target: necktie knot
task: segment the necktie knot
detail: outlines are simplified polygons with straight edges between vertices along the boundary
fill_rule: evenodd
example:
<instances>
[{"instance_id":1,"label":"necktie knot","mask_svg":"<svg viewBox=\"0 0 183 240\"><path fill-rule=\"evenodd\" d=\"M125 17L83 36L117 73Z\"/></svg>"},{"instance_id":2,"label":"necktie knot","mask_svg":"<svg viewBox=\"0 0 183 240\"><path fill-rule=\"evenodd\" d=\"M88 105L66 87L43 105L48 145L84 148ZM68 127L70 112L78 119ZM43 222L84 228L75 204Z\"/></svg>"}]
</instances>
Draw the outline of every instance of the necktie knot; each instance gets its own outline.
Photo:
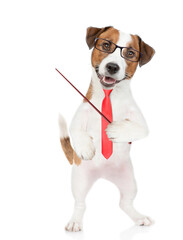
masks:
<instances>
[{"instance_id":1,"label":"necktie knot","mask_svg":"<svg viewBox=\"0 0 183 240\"><path fill-rule=\"evenodd\" d=\"M109 89L103 89L105 96L105 97L109 97L109 96L112 91L112 89L107 90Z\"/></svg>"}]
</instances>

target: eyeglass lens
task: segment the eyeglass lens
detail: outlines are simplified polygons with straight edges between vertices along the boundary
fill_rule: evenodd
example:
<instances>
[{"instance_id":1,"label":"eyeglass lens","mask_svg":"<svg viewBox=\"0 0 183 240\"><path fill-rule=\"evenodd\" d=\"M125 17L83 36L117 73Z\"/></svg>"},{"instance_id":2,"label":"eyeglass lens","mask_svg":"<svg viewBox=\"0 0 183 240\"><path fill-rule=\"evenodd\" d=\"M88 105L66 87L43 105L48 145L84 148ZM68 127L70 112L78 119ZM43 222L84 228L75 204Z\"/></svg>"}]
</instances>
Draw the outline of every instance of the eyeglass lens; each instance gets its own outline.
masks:
<instances>
[{"instance_id":1,"label":"eyeglass lens","mask_svg":"<svg viewBox=\"0 0 183 240\"><path fill-rule=\"evenodd\" d=\"M101 38L97 39L95 44L95 48L103 52L109 53L113 53L116 49L119 46L115 46L117 45L113 43L112 42L105 39L99 39ZM121 57L122 57L131 61L135 61L135 62L139 60L139 58L140 52L132 48L123 47L122 49L121 47Z\"/></svg>"}]
</instances>

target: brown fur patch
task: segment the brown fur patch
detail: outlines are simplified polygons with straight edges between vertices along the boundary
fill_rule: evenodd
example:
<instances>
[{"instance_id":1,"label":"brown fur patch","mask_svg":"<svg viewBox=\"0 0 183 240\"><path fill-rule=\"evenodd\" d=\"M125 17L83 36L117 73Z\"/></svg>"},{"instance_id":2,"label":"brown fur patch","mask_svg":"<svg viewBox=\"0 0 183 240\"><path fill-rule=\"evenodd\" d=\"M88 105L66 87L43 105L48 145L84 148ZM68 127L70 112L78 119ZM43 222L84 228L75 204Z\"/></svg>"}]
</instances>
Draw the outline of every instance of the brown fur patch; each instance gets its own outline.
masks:
<instances>
[{"instance_id":1,"label":"brown fur patch","mask_svg":"<svg viewBox=\"0 0 183 240\"><path fill-rule=\"evenodd\" d=\"M93 86L91 81L90 84L90 85L86 94L86 98L89 100L91 100L93 91ZM83 101L83 102L87 102L84 98Z\"/></svg>"},{"instance_id":2,"label":"brown fur patch","mask_svg":"<svg viewBox=\"0 0 183 240\"><path fill-rule=\"evenodd\" d=\"M68 137L66 138L61 138L60 141L61 145L65 155L68 160L70 164L73 164L73 149L70 142L70 138Z\"/></svg>"},{"instance_id":3,"label":"brown fur patch","mask_svg":"<svg viewBox=\"0 0 183 240\"><path fill-rule=\"evenodd\" d=\"M74 152L74 161L77 166L79 166L81 164L81 160L77 155L75 151Z\"/></svg>"},{"instance_id":4,"label":"brown fur patch","mask_svg":"<svg viewBox=\"0 0 183 240\"><path fill-rule=\"evenodd\" d=\"M100 34L99 37L99 38L103 38L111 41L114 43L117 43L119 38L119 32L118 30L113 28L112 26L111 28L110 28L106 31ZM94 48L93 52L92 53L92 66L95 67L99 65L100 65L101 61L106 57L108 56L108 54L100 51Z\"/></svg>"},{"instance_id":5,"label":"brown fur patch","mask_svg":"<svg viewBox=\"0 0 183 240\"><path fill-rule=\"evenodd\" d=\"M144 42L142 41L140 37L138 37L139 40L140 52L143 54L139 62L139 65L140 67L149 62L155 53L155 50L150 46Z\"/></svg>"},{"instance_id":6,"label":"brown fur patch","mask_svg":"<svg viewBox=\"0 0 183 240\"><path fill-rule=\"evenodd\" d=\"M110 28L112 27L110 26L108 26L103 28L89 27L87 28L86 41L89 48L89 49L93 48L95 42L95 38L97 38L101 33L106 31Z\"/></svg>"},{"instance_id":7,"label":"brown fur patch","mask_svg":"<svg viewBox=\"0 0 183 240\"><path fill-rule=\"evenodd\" d=\"M126 72L127 78L125 79L130 79L134 74L136 70L138 63L139 62L132 62L125 59L127 65L126 68ZM126 47L130 47L138 51L140 51L139 44L139 40L138 36L134 35L131 35L132 41L128 43Z\"/></svg>"}]
</instances>

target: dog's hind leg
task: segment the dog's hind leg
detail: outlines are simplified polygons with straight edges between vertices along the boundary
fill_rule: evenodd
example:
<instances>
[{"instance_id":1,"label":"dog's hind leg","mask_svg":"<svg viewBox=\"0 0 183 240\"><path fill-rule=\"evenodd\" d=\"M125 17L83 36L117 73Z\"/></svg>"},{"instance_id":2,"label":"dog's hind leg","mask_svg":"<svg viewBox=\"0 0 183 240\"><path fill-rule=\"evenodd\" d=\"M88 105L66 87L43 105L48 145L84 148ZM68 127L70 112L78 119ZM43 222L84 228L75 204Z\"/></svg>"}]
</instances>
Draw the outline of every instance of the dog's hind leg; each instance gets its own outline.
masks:
<instances>
[{"instance_id":1,"label":"dog's hind leg","mask_svg":"<svg viewBox=\"0 0 183 240\"><path fill-rule=\"evenodd\" d=\"M130 160L126 162L125 162L121 168L121 171L119 168L114 178L110 179L118 188L120 192L120 208L137 224L135 225L143 226L147 226L152 225L153 221L150 217L146 216L143 215L136 211L136 210L133 205L133 202L135 198L137 191L136 182L134 178L133 169Z\"/></svg>"},{"instance_id":2,"label":"dog's hind leg","mask_svg":"<svg viewBox=\"0 0 183 240\"><path fill-rule=\"evenodd\" d=\"M66 226L65 229L68 231L73 232L77 232L82 230L83 214L84 216L85 208L86 208L85 203L85 199L89 191L96 179L97 178L93 175L95 174L90 174L90 170L82 166L90 163L83 161L80 166L73 166L72 177L72 190L73 196L75 200L74 211L72 216L69 222Z\"/></svg>"}]
</instances>

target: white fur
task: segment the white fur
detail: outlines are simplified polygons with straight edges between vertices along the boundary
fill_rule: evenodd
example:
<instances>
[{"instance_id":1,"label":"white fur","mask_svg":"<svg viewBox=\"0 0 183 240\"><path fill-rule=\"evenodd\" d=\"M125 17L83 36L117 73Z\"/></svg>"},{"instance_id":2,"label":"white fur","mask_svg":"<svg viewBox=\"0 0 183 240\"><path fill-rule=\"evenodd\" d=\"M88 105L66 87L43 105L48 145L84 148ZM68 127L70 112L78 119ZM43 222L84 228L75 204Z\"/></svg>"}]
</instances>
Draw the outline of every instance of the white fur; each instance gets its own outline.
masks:
<instances>
[{"instance_id":1,"label":"white fur","mask_svg":"<svg viewBox=\"0 0 183 240\"><path fill-rule=\"evenodd\" d=\"M60 132L60 138L67 138L69 136L68 133L66 122L64 118L60 113L59 115L58 121Z\"/></svg>"},{"instance_id":2,"label":"white fur","mask_svg":"<svg viewBox=\"0 0 183 240\"><path fill-rule=\"evenodd\" d=\"M108 138L114 142L132 142L139 139L146 137L148 133L148 130L136 122L128 121L129 120L125 120L118 122L119 121L114 121L110 124L108 126L106 130Z\"/></svg>"},{"instance_id":3,"label":"white fur","mask_svg":"<svg viewBox=\"0 0 183 240\"><path fill-rule=\"evenodd\" d=\"M106 131L108 136L113 142L113 153L107 161L101 153L101 116L87 103L82 103L76 113L72 121L70 129L71 136L74 149L76 152L83 160L80 166L73 165L72 174L72 190L75 201L75 206L73 215L65 229L69 231L78 231L82 229L82 221L85 208L85 199L88 192L96 180L100 178L104 178L109 180L115 184L118 188L120 193L120 206L137 225L150 225L153 221L148 217L142 215L135 210L133 206L133 201L136 194L136 185L129 153L131 145L128 144L128 142L140 139L146 136L148 132L147 126L143 117L132 96L130 88L130 80L124 80L117 84L110 95L113 113L113 123L109 124ZM93 69L92 75L93 93L91 101L98 109L101 109L101 105L104 97L104 93L102 87L94 69ZM110 61L117 62L120 67L120 71L117 76L119 79L123 78L126 65L125 61L120 56L118 48L114 53L105 58L100 65L99 70L101 74L105 72L105 64ZM120 38L117 44L124 47L131 38L130 35L126 35L120 32ZM91 161L83 161L88 159Z\"/></svg>"},{"instance_id":4,"label":"white fur","mask_svg":"<svg viewBox=\"0 0 183 240\"><path fill-rule=\"evenodd\" d=\"M79 157L84 160L91 160L93 157L95 153L95 148L91 138L87 133L83 132L74 132L74 134L77 134L77 141L73 141L73 145L76 152L78 156Z\"/></svg>"}]
</instances>

